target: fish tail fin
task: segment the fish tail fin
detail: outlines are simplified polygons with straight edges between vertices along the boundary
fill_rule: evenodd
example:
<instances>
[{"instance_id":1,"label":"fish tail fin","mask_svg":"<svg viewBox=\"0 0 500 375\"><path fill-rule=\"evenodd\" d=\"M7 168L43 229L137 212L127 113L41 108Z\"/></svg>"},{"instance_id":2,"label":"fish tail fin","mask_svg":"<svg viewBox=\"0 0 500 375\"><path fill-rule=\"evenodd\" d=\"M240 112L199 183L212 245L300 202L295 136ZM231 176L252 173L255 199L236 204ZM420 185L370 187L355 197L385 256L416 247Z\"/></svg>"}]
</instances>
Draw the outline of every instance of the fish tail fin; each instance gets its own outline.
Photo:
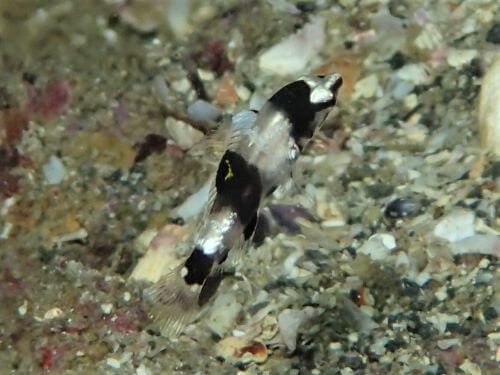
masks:
<instances>
[{"instance_id":1,"label":"fish tail fin","mask_svg":"<svg viewBox=\"0 0 500 375\"><path fill-rule=\"evenodd\" d=\"M185 326L193 321L198 311L198 299L199 291L195 290L185 282L180 273L183 265L182 265L161 278L158 282L147 288L144 293L146 297L150 300L153 306L151 312L153 319L153 325L158 328L163 336L170 337L176 337L181 333Z\"/></svg>"}]
</instances>

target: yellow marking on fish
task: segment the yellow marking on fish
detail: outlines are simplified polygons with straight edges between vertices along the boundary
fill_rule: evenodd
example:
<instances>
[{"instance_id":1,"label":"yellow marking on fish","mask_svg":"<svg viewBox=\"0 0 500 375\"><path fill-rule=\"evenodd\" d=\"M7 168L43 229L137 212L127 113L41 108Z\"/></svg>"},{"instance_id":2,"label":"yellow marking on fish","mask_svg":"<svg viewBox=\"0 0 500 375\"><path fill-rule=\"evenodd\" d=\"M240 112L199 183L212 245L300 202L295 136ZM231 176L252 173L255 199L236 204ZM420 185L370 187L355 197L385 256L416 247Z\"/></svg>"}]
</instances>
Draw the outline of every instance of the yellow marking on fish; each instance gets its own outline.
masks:
<instances>
[{"instance_id":1,"label":"yellow marking on fish","mask_svg":"<svg viewBox=\"0 0 500 375\"><path fill-rule=\"evenodd\" d=\"M229 162L230 161L226 159L225 162L228 168L228 171L224 179L224 181L225 181L235 176L232 170L231 166Z\"/></svg>"}]
</instances>

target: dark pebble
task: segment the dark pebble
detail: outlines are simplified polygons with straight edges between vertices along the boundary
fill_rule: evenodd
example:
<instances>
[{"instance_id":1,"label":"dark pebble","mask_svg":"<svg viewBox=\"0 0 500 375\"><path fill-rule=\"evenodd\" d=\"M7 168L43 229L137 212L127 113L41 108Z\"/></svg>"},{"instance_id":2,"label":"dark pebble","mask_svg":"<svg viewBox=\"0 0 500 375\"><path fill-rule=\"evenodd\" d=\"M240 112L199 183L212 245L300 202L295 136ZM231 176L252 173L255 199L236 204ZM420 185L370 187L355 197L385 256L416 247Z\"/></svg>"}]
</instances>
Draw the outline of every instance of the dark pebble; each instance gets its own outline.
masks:
<instances>
[{"instance_id":1,"label":"dark pebble","mask_svg":"<svg viewBox=\"0 0 500 375\"><path fill-rule=\"evenodd\" d=\"M439 363L435 375L446 375L446 369L444 367L441 363Z\"/></svg>"},{"instance_id":2,"label":"dark pebble","mask_svg":"<svg viewBox=\"0 0 500 375\"><path fill-rule=\"evenodd\" d=\"M455 294L455 289L451 287L450 287L448 288L447 288L446 292L448 296L449 299L453 299L455 297L456 293Z\"/></svg>"},{"instance_id":3,"label":"dark pebble","mask_svg":"<svg viewBox=\"0 0 500 375\"><path fill-rule=\"evenodd\" d=\"M463 73L469 77L474 77L478 78L482 76L483 72L480 59L478 58L473 58L470 63L464 66Z\"/></svg>"},{"instance_id":4,"label":"dark pebble","mask_svg":"<svg viewBox=\"0 0 500 375\"><path fill-rule=\"evenodd\" d=\"M486 41L490 43L496 44L500 44L500 23L495 23L487 33L486 37Z\"/></svg>"},{"instance_id":5,"label":"dark pebble","mask_svg":"<svg viewBox=\"0 0 500 375\"><path fill-rule=\"evenodd\" d=\"M429 323L425 323L427 324L421 324L417 332L423 339L428 339L432 337L432 336L436 334L436 329Z\"/></svg>"},{"instance_id":6,"label":"dark pebble","mask_svg":"<svg viewBox=\"0 0 500 375\"><path fill-rule=\"evenodd\" d=\"M471 332L471 330L462 324L454 323L447 323L446 328L446 332L449 332L459 334L466 336L468 336Z\"/></svg>"},{"instance_id":7,"label":"dark pebble","mask_svg":"<svg viewBox=\"0 0 500 375\"><path fill-rule=\"evenodd\" d=\"M481 186L474 186L470 191L467 196L467 198L478 198L478 199L482 198L483 194L482 195L482 190Z\"/></svg>"},{"instance_id":8,"label":"dark pebble","mask_svg":"<svg viewBox=\"0 0 500 375\"><path fill-rule=\"evenodd\" d=\"M344 356L340 358L339 363L339 367L348 367L354 370L362 369L366 366L365 365L363 361L359 356L353 355L347 355L349 356Z\"/></svg>"},{"instance_id":9,"label":"dark pebble","mask_svg":"<svg viewBox=\"0 0 500 375\"><path fill-rule=\"evenodd\" d=\"M299 1L296 5L297 9L304 13L307 12L311 12L315 10L316 8L316 3L313 1Z\"/></svg>"},{"instance_id":10,"label":"dark pebble","mask_svg":"<svg viewBox=\"0 0 500 375\"><path fill-rule=\"evenodd\" d=\"M483 177L490 177L493 179L498 179L496 178L500 177L500 161L495 161L490 167L486 169L482 176Z\"/></svg>"},{"instance_id":11,"label":"dark pebble","mask_svg":"<svg viewBox=\"0 0 500 375\"><path fill-rule=\"evenodd\" d=\"M375 175L375 171L365 164L360 164L362 165L355 165L348 167L346 175L350 178L350 180L356 181L357 180L361 180L367 177L372 177Z\"/></svg>"},{"instance_id":12,"label":"dark pebble","mask_svg":"<svg viewBox=\"0 0 500 375\"><path fill-rule=\"evenodd\" d=\"M388 196L392 194L394 190L394 186L381 183L377 183L379 184L368 185L366 188L368 194L371 198L376 199L380 199Z\"/></svg>"},{"instance_id":13,"label":"dark pebble","mask_svg":"<svg viewBox=\"0 0 500 375\"><path fill-rule=\"evenodd\" d=\"M179 225L181 226L185 224L185 222L183 218L181 217L169 217L168 219L167 217L167 222L172 224Z\"/></svg>"},{"instance_id":14,"label":"dark pebble","mask_svg":"<svg viewBox=\"0 0 500 375\"><path fill-rule=\"evenodd\" d=\"M407 344L406 341L401 338L397 337L397 338L390 340L385 344L385 348L389 351L393 352L397 350L402 347L403 347Z\"/></svg>"},{"instance_id":15,"label":"dark pebble","mask_svg":"<svg viewBox=\"0 0 500 375\"><path fill-rule=\"evenodd\" d=\"M401 282L402 291L404 295L409 296L415 297L415 296L419 295L421 289L418 284L408 279L404 278Z\"/></svg>"},{"instance_id":16,"label":"dark pebble","mask_svg":"<svg viewBox=\"0 0 500 375\"><path fill-rule=\"evenodd\" d=\"M401 68L405 65L407 60L406 56L399 51L397 51L388 61L389 64L393 70L397 70Z\"/></svg>"},{"instance_id":17,"label":"dark pebble","mask_svg":"<svg viewBox=\"0 0 500 375\"><path fill-rule=\"evenodd\" d=\"M486 320L493 320L497 318L498 316L498 314L496 310L493 306L489 306L484 309L483 314Z\"/></svg>"},{"instance_id":18,"label":"dark pebble","mask_svg":"<svg viewBox=\"0 0 500 375\"><path fill-rule=\"evenodd\" d=\"M349 296L352 301L357 304L359 301L361 297L361 296L357 290L353 289L351 289L349 293Z\"/></svg>"},{"instance_id":19,"label":"dark pebble","mask_svg":"<svg viewBox=\"0 0 500 375\"><path fill-rule=\"evenodd\" d=\"M423 323L418 315L412 312L408 318L408 332L415 333L419 335L424 339L429 339L438 332L433 328L432 324L428 323Z\"/></svg>"},{"instance_id":20,"label":"dark pebble","mask_svg":"<svg viewBox=\"0 0 500 375\"><path fill-rule=\"evenodd\" d=\"M354 46L354 42L350 40L348 40L344 42L344 48L348 50L352 48Z\"/></svg>"},{"instance_id":21,"label":"dark pebble","mask_svg":"<svg viewBox=\"0 0 500 375\"><path fill-rule=\"evenodd\" d=\"M394 219L408 217L417 215L419 212L421 207L420 203L410 198L397 198L389 203L384 211L384 215L389 218Z\"/></svg>"}]
</instances>

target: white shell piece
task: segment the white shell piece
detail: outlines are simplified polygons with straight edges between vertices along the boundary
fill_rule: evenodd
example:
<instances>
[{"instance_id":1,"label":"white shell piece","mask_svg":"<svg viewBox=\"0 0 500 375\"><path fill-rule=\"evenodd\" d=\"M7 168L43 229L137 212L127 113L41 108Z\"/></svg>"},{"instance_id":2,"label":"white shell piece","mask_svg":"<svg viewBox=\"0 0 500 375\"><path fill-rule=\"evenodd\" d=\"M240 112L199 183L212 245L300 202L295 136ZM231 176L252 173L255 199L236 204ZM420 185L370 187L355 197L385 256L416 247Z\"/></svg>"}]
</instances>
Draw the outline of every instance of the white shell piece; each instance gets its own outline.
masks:
<instances>
[{"instance_id":1,"label":"white shell piece","mask_svg":"<svg viewBox=\"0 0 500 375\"><path fill-rule=\"evenodd\" d=\"M489 69L483 79L480 96L479 106L478 110L479 116L479 126L480 142L482 147L493 152L495 155L500 156L500 54L497 54L496 58L493 64Z\"/></svg>"},{"instance_id":2,"label":"white shell piece","mask_svg":"<svg viewBox=\"0 0 500 375\"><path fill-rule=\"evenodd\" d=\"M272 74L285 75L296 74L304 70L308 62L317 55L322 48L325 42L325 34L324 29L325 21L322 17L317 17L311 22L307 24L300 30L296 33L284 39L264 52L259 59L259 65L261 70Z\"/></svg>"}]
</instances>

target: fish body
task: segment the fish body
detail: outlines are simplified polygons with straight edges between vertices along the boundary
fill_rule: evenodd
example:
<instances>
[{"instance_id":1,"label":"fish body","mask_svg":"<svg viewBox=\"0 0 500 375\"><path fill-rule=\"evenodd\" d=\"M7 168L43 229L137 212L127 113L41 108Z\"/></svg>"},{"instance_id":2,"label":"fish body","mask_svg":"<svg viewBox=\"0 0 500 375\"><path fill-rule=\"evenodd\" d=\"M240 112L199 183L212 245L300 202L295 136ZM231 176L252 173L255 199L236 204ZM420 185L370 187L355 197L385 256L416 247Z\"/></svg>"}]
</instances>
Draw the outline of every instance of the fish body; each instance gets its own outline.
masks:
<instances>
[{"instance_id":1,"label":"fish body","mask_svg":"<svg viewBox=\"0 0 500 375\"><path fill-rule=\"evenodd\" d=\"M193 237L193 250L184 263L147 290L155 305L156 316L164 333L169 334L176 333L191 319L197 308L203 306L215 293L223 277L223 266L229 254L249 243L256 227L259 209L263 200L291 176L293 167L301 152L322 124L328 113L335 105L337 93L342 84L342 78L337 73L326 76L303 77L286 85L273 94L252 121L246 120L245 126L235 130L230 145L220 160L214 180L211 198L207 204L206 213L199 228Z\"/></svg>"}]
</instances>

